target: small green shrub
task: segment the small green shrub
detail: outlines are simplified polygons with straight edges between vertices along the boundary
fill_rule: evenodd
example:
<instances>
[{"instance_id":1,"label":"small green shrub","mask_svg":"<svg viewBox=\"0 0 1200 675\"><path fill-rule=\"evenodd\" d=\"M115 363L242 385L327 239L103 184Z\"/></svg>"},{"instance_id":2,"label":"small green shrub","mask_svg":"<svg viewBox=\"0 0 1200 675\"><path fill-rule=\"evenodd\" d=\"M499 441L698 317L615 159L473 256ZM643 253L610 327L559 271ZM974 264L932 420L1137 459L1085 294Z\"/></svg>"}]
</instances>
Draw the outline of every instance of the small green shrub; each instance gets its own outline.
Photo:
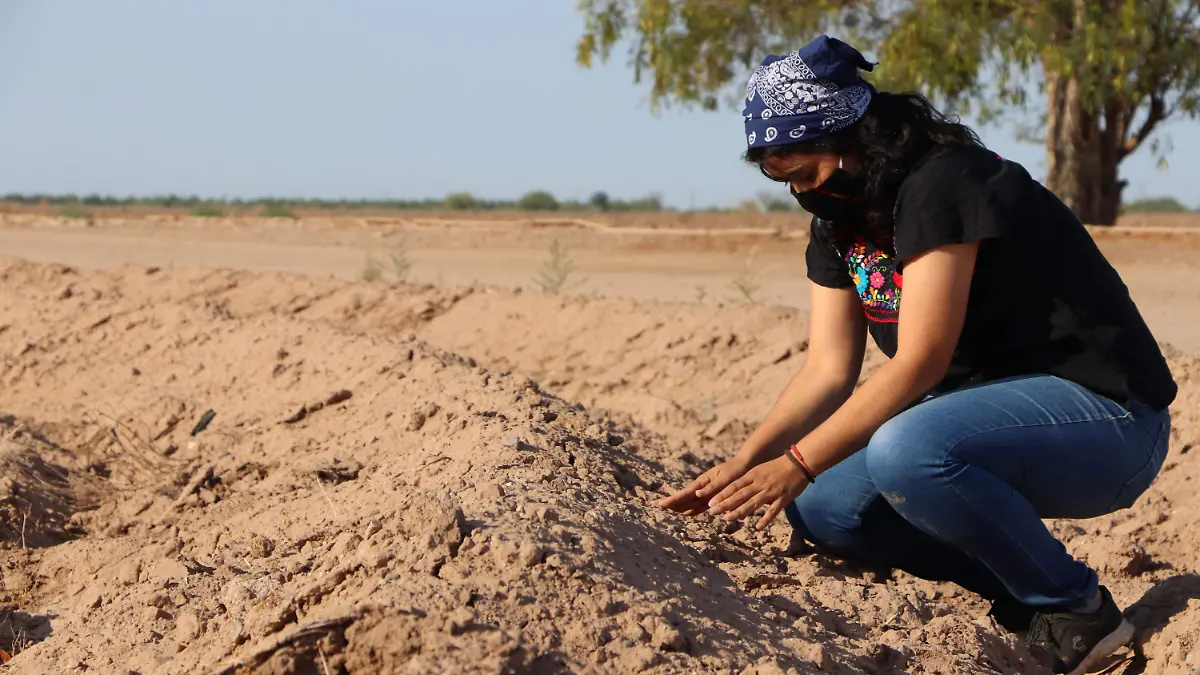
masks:
<instances>
[{"instance_id":1,"label":"small green shrub","mask_svg":"<svg viewBox=\"0 0 1200 675\"><path fill-rule=\"evenodd\" d=\"M274 218L282 218L297 219L296 214L286 205L282 203L272 202L264 205L260 213L261 217Z\"/></svg>"},{"instance_id":2,"label":"small green shrub","mask_svg":"<svg viewBox=\"0 0 1200 675\"><path fill-rule=\"evenodd\" d=\"M93 216L92 212L81 203L74 202L64 204L58 208L58 212L59 216L71 219L91 220Z\"/></svg>"},{"instance_id":3,"label":"small green shrub","mask_svg":"<svg viewBox=\"0 0 1200 675\"><path fill-rule=\"evenodd\" d=\"M198 217L223 217L225 213L222 207L219 205L211 203L204 203L195 207L192 211L192 215Z\"/></svg>"}]
</instances>

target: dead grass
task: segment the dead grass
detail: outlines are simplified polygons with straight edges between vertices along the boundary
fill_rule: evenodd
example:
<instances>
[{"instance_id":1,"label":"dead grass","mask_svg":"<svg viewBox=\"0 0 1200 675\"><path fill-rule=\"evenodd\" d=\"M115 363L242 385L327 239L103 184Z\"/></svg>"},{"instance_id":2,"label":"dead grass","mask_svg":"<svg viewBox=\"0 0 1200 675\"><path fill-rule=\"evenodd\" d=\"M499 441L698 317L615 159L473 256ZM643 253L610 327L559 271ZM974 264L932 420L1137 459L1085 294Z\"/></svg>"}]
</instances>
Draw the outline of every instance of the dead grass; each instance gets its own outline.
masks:
<instances>
[{"instance_id":1,"label":"dead grass","mask_svg":"<svg viewBox=\"0 0 1200 675\"><path fill-rule=\"evenodd\" d=\"M559 239L555 238L550 245L547 258L542 269L534 280L536 285L544 292L552 294L558 294L567 289L568 283L575 271L575 263L571 258L569 252ZM585 281L581 279L575 281L571 286L577 286Z\"/></svg>"}]
</instances>

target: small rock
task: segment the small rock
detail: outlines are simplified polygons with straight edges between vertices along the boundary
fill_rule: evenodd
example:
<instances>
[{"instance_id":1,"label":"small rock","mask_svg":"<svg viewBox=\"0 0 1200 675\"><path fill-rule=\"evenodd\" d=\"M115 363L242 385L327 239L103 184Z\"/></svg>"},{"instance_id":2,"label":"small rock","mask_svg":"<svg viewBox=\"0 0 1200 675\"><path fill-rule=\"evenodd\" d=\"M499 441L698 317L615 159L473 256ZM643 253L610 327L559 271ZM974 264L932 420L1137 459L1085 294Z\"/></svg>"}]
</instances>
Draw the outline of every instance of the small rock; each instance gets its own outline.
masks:
<instances>
[{"instance_id":1,"label":"small rock","mask_svg":"<svg viewBox=\"0 0 1200 675\"><path fill-rule=\"evenodd\" d=\"M84 592L77 606L80 611L84 611L98 608L102 605L103 599L100 593L94 591Z\"/></svg>"},{"instance_id":2,"label":"small rock","mask_svg":"<svg viewBox=\"0 0 1200 675\"><path fill-rule=\"evenodd\" d=\"M682 632L665 620L660 618L652 633L651 640L651 644L656 648L665 651L685 651L687 646L687 642Z\"/></svg>"},{"instance_id":3,"label":"small rock","mask_svg":"<svg viewBox=\"0 0 1200 675\"><path fill-rule=\"evenodd\" d=\"M382 524L379 518L377 517L369 520L364 530L364 538L369 538L376 533L382 530Z\"/></svg>"},{"instance_id":4,"label":"small rock","mask_svg":"<svg viewBox=\"0 0 1200 675\"><path fill-rule=\"evenodd\" d=\"M424 411L418 410L413 410L410 414L408 421L407 429L410 431L417 431L421 429L427 421L427 417Z\"/></svg>"},{"instance_id":5,"label":"small rock","mask_svg":"<svg viewBox=\"0 0 1200 675\"><path fill-rule=\"evenodd\" d=\"M518 548L513 542L503 539L497 537L493 537L490 548L497 567L504 568L508 566L517 558L518 552Z\"/></svg>"},{"instance_id":6,"label":"small rock","mask_svg":"<svg viewBox=\"0 0 1200 675\"><path fill-rule=\"evenodd\" d=\"M142 620L147 623L152 623L162 619L170 619L171 615L161 609L154 607L147 607L142 612Z\"/></svg>"},{"instance_id":7,"label":"small rock","mask_svg":"<svg viewBox=\"0 0 1200 675\"><path fill-rule=\"evenodd\" d=\"M819 669L824 670L828 664L828 657L825 649L820 643L811 643L803 651L802 657L806 660L810 662Z\"/></svg>"},{"instance_id":8,"label":"small rock","mask_svg":"<svg viewBox=\"0 0 1200 675\"><path fill-rule=\"evenodd\" d=\"M193 640L200 636L204 629L204 623L195 612L182 612L177 618L176 623L176 639L181 643L187 643Z\"/></svg>"},{"instance_id":9,"label":"small rock","mask_svg":"<svg viewBox=\"0 0 1200 675\"><path fill-rule=\"evenodd\" d=\"M169 597L161 593L156 593L145 598L144 603L147 606L162 608L171 603Z\"/></svg>"},{"instance_id":10,"label":"small rock","mask_svg":"<svg viewBox=\"0 0 1200 675\"><path fill-rule=\"evenodd\" d=\"M445 632L454 635L461 635L471 628L474 624L475 617L473 612L465 608L461 608L452 612L447 619L445 625Z\"/></svg>"},{"instance_id":11,"label":"small rock","mask_svg":"<svg viewBox=\"0 0 1200 675\"><path fill-rule=\"evenodd\" d=\"M661 663L662 659L661 655L653 649L644 646L640 646L629 650L624 657L624 661L629 665L629 672L642 672L648 670Z\"/></svg>"},{"instance_id":12,"label":"small rock","mask_svg":"<svg viewBox=\"0 0 1200 675\"><path fill-rule=\"evenodd\" d=\"M437 414L440 410L440 406L433 402L428 402L425 407L423 411L427 418L431 418Z\"/></svg>"},{"instance_id":13,"label":"small rock","mask_svg":"<svg viewBox=\"0 0 1200 675\"><path fill-rule=\"evenodd\" d=\"M136 583L140 574L141 568L140 562L135 560L125 561L116 571L115 579L119 585L126 586Z\"/></svg>"},{"instance_id":14,"label":"small rock","mask_svg":"<svg viewBox=\"0 0 1200 675\"><path fill-rule=\"evenodd\" d=\"M531 540L526 539L521 545L518 551L518 560L523 567L532 567L537 565L542 562L544 553L543 549Z\"/></svg>"},{"instance_id":15,"label":"small rock","mask_svg":"<svg viewBox=\"0 0 1200 675\"><path fill-rule=\"evenodd\" d=\"M146 577L151 580L161 582L169 582L167 581L180 582L186 580L189 573L187 567L180 561L173 559L163 559L155 562L148 567L146 571Z\"/></svg>"},{"instance_id":16,"label":"small rock","mask_svg":"<svg viewBox=\"0 0 1200 675\"><path fill-rule=\"evenodd\" d=\"M253 555L259 558L267 558L272 554L275 548L274 541L264 536L256 534L252 534L250 538L250 548Z\"/></svg>"},{"instance_id":17,"label":"small rock","mask_svg":"<svg viewBox=\"0 0 1200 675\"><path fill-rule=\"evenodd\" d=\"M479 489L480 495L484 498L492 501L496 501L500 499L504 496L504 492L499 484L491 482L480 485Z\"/></svg>"},{"instance_id":18,"label":"small rock","mask_svg":"<svg viewBox=\"0 0 1200 675\"><path fill-rule=\"evenodd\" d=\"M542 412L541 417L542 417L542 421L547 423L554 422L558 417L558 413L551 411L547 410Z\"/></svg>"},{"instance_id":19,"label":"small rock","mask_svg":"<svg viewBox=\"0 0 1200 675\"><path fill-rule=\"evenodd\" d=\"M535 509L535 514L538 520L545 522L556 521L558 520L558 514L554 509L547 506L542 506Z\"/></svg>"},{"instance_id":20,"label":"small rock","mask_svg":"<svg viewBox=\"0 0 1200 675\"><path fill-rule=\"evenodd\" d=\"M624 441L623 437L613 434L607 434L606 438L606 442L611 446L615 447L621 445Z\"/></svg>"},{"instance_id":21,"label":"small rock","mask_svg":"<svg viewBox=\"0 0 1200 675\"><path fill-rule=\"evenodd\" d=\"M346 389L342 389L335 392L328 397L325 402L326 405L335 405L350 399L353 395L351 391Z\"/></svg>"},{"instance_id":22,"label":"small rock","mask_svg":"<svg viewBox=\"0 0 1200 675\"><path fill-rule=\"evenodd\" d=\"M361 537L354 533L348 532L343 532L336 537L329 552L331 556L339 560L347 558L359 545L363 541Z\"/></svg>"},{"instance_id":23,"label":"small rock","mask_svg":"<svg viewBox=\"0 0 1200 675\"><path fill-rule=\"evenodd\" d=\"M503 437L502 444L504 447L519 448L521 444L521 440L518 436L514 435L508 435Z\"/></svg>"}]
</instances>

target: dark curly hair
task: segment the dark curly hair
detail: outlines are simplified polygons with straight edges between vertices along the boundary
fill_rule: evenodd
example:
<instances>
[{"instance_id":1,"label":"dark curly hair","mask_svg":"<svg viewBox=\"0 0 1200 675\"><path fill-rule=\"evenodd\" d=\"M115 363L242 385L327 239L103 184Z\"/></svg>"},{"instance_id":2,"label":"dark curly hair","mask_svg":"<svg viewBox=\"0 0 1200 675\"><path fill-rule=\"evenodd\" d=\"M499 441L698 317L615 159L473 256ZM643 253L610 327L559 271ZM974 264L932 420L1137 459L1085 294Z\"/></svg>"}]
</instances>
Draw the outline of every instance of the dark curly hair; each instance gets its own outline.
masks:
<instances>
[{"instance_id":1,"label":"dark curly hair","mask_svg":"<svg viewBox=\"0 0 1200 675\"><path fill-rule=\"evenodd\" d=\"M865 226L869 235L889 241L894 228L893 209L901 183L920 162L953 147L984 147L977 134L970 128L960 123L957 117L939 112L927 98L917 93L900 93L878 92L874 96L863 117L856 123L828 136L790 144L749 149L743 156L746 161L759 166L768 157L802 153L856 154L862 158L861 176L865 183L866 223L852 225L839 223L835 233L840 241L852 233L847 227L859 228Z\"/></svg>"}]
</instances>

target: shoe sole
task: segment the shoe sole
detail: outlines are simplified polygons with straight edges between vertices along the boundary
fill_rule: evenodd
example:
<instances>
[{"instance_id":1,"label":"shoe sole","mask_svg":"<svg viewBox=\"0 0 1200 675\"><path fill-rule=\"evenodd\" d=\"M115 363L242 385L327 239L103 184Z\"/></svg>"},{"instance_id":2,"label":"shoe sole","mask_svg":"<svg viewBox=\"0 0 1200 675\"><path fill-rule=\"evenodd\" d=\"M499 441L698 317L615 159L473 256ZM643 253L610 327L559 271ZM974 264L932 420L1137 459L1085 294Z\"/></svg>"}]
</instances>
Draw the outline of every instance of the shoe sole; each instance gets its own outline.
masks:
<instances>
[{"instance_id":1,"label":"shoe sole","mask_svg":"<svg viewBox=\"0 0 1200 675\"><path fill-rule=\"evenodd\" d=\"M1086 675L1091 672L1103 661L1119 650L1132 642L1136 628L1127 620L1123 620L1119 627L1100 641L1096 645L1076 668L1066 675Z\"/></svg>"}]
</instances>

